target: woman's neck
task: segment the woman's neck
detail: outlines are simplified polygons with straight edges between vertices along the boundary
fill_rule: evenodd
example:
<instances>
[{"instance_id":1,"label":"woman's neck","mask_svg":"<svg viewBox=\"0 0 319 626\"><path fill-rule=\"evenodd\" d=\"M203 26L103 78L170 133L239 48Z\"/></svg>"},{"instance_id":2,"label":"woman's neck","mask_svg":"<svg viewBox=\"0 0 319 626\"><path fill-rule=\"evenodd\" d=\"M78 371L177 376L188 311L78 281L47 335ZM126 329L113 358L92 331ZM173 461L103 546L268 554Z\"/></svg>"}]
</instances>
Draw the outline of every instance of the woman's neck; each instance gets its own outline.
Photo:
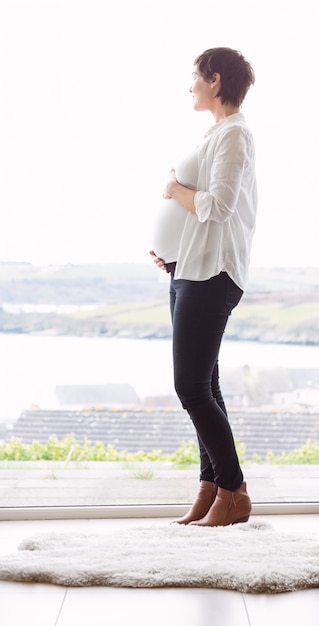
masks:
<instances>
[{"instance_id":1,"label":"woman's neck","mask_svg":"<svg viewBox=\"0 0 319 626\"><path fill-rule=\"evenodd\" d=\"M214 106L211 111L215 119L216 123L229 116L237 113L240 111L240 107L234 106L233 104L225 103L223 105L219 99L215 99Z\"/></svg>"}]
</instances>

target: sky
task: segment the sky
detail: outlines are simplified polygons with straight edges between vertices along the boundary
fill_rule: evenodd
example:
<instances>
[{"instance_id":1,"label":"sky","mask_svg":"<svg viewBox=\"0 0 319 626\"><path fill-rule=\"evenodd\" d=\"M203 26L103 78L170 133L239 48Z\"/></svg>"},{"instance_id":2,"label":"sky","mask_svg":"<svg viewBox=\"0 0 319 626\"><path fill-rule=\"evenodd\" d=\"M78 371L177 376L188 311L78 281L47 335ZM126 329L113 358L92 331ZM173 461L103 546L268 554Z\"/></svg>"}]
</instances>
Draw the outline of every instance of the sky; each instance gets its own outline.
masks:
<instances>
[{"instance_id":1,"label":"sky","mask_svg":"<svg viewBox=\"0 0 319 626\"><path fill-rule=\"evenodd\" d=\"M162 191L169 169L201 140L204 133L214 122L210 113L194 112L189 91L194 58L207 48L223 45L240 50L254 66L257 80L247 96L242 109L255 137L259 199L257 226L251 258L251 266L318 266L318 168L317 159L318 131L315 93L318 59L317 33L318 19L317 0L230 0L223 3L212 0L55 0L0 0L0 204L1 210L0 261L25 261L40 265L72 263L148 262L156 213L160 207Z\"/></svg>"}]
</instances>

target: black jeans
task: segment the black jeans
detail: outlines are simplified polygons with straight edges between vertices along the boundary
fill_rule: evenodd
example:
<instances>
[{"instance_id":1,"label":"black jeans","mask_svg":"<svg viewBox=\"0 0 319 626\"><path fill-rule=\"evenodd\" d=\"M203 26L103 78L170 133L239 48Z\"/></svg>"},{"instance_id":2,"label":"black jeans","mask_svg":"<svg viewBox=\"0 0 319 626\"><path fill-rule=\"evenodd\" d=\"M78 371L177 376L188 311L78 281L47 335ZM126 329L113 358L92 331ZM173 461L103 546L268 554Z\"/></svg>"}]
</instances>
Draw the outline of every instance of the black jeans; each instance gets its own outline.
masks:
<instances>
[{"instance_id":1,"label":"black jeans","mask_svg":"<svg viewBox=\"0 0 319 626\"><path fill-rule=\"evenodd\" d=\"M173 356L175 389L184 409L189 413L197 432L200 451L200 480L215 481L218 486L233 491L237 490L242 483L243 477L235 447L233 436L228 420L225 406L219 385L218 360L221 341L230 314L241 298L243 292L224 271L207 281L174 280L175 264L169 264L168 268L171 273L170 296L170 303L173 328Z\"/></svg>"}]
</instances>

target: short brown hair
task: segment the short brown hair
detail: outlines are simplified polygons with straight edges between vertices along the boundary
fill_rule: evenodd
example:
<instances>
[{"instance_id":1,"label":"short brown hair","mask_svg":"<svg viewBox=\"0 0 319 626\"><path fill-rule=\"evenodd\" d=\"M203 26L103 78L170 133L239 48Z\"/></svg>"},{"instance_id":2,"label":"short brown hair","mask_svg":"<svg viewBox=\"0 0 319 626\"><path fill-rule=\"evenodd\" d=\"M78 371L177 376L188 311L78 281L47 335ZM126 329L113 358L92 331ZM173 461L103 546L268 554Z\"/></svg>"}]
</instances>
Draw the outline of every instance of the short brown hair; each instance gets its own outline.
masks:
<instances>
[{"instance_id":1,"label":"short brown hair","mask_svg":"<svg viewBox=\"0 0 319 626\"><path fill-rule=\"evenodd\" d=\"M217 47L205 51L195 59L194 63L197 67L201 75L207 82L211 82L214 74L216 73L220 74L221 80L221 86L218 95L221 99L222 103L229 103L237 106L241 105L247 93L249 88L255 81L255 76L253 68L240 52L227 47Z\"/></svg>"}]
</instances>

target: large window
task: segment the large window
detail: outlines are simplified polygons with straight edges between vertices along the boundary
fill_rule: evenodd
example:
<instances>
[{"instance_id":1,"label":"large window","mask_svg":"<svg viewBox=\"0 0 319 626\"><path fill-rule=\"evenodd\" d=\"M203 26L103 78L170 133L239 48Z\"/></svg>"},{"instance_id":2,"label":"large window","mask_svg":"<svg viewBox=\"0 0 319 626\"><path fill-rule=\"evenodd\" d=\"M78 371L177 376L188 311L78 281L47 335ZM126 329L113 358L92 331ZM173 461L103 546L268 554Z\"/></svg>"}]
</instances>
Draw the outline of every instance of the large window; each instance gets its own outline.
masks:
<instances>
[{"instance_id":1,"label":"large window","mask_svg":"<svg viewBox=\"0 0 319 626\"><path fill-rule=\"evenodd\" d=\"M208 2L118 2L59 0L3 1L0 8L0 37L3 47L0 75L1 121L1 169L0 200L6 222L0 233L0 370L3 390L0 401L0 507L130 504L182 504L191 501L198 482L198 458L193 426L175 397L173 387L167 283L151 263L152 231L167 171L186 150L192 148L212 123L209 115L194 113L188 91L194 58L207 47L224 44L242 50L256 68L256 83L248 95L243 109L255 136L258 159L259 211L249 290L231 319L221 353L222 385L240 456L254 502L310 502L318 499L317 488L319 465L318 275L314 149L318 140L311 116L297 120L295 99L301 83L312 91L315 2L233 2L223 9Z\"/></svg>"}]
</instances>

